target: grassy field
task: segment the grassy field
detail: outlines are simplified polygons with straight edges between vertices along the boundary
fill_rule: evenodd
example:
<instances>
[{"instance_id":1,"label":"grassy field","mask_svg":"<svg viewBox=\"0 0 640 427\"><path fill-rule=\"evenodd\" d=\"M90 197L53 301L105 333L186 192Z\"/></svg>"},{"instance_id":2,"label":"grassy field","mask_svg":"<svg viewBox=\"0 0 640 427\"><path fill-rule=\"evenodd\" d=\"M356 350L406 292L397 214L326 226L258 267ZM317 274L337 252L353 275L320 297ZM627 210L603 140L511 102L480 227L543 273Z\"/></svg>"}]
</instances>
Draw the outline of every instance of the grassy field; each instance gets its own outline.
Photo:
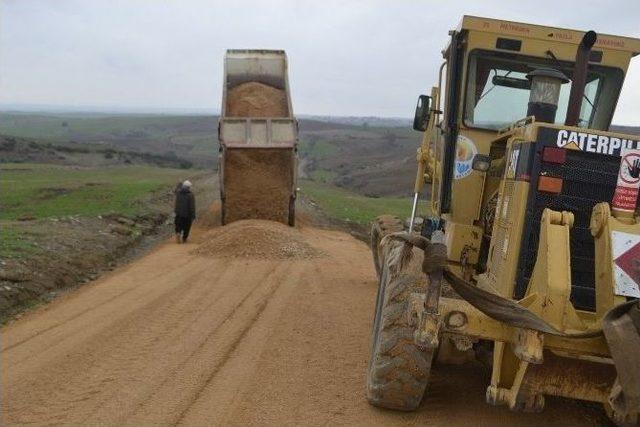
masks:
<instances>
[{"instance_id":1,"label":"grassy field","mask_svg":"<svg viewBox=\"0 0 640 427\"><path fill-rule=\"evenodd\" d=\"M377 198L366 197L340 188L316 181L304 180L299 185L302 193L315 202L330 215L339 219L358 223L366 226L377 216L383 214L390 214L405 218L410 216L412 200L408 198L381 197ZM428 210L427 202L421 202L417 214L426 214Z\"/></svg>"},{"instance_id":2,"label":"grassy field","mask_svg":"<svg viewBox=\"0 0 640 427\"><path fill-rule=\"evenodd\" d=\"M183 170L140 166L93 169L83 169L41 164L4 164L0 169L0 185L2 192L0 219L7 220L14 220L24 216L31 216L37 219L70 215L93 216L110 213L137 214L144 210L143 199L155 191L163 189L171 191L176 182L187 178L186 174L195 174Z\"/></svg>"},{"instance_id":3,"label":"grassy field","mask_svg":"<svg viewBox=\"0 0 640 427\"><path fill-rule=\"evenodd\" d=\"M324 140L314 136L309 136L311 137L301 139L299 145L299 152L301 156L319 159L329 157L336 154L338 150L337 146L330 140Z\"/></svg>"},{"instance_id":4,"label":"grassy field","mask_svg":"<svg viewBox=\"0 0 640 427\"><path fill-rule=\"evenodd\" d=\"M336 176L336 172L320 169L316 169L310 173L310 178L314 181L319 183L330 184Z\"/></svg>"},{"instance_id":5,"label":"grassy field","mask_svg":"<svg viewBox=\"0 0 640 427\"><path fill-rule=\"evenodd\" d=\"M3 243L0 246L0 258L4 259L9 258L17 258L31 255L38 252L39 248L34 243L29 236L24 235L23 231L7 224L0 224L0 241Z\"/></svg>"},{"instance_id":6,"label":"grassy field","mask_svg":"<svg viewBox=\"0 0 640 427\"><path fill-rule=\"evenodd\" d=\"M73 216L88 217L110 214L129 216L146 213L153 209L152 197L159 192L171 192L178 181L199 175L204 172L142 166L136 166L105 168L79 168L48 164L9 163L0 165L0 242L0 259L28 257L43 251L37 243L42 240L38 233L46 233L47 224L34 226L31 221L23 222L15 220L57 218Z\"/></svg>"}]
</instances>

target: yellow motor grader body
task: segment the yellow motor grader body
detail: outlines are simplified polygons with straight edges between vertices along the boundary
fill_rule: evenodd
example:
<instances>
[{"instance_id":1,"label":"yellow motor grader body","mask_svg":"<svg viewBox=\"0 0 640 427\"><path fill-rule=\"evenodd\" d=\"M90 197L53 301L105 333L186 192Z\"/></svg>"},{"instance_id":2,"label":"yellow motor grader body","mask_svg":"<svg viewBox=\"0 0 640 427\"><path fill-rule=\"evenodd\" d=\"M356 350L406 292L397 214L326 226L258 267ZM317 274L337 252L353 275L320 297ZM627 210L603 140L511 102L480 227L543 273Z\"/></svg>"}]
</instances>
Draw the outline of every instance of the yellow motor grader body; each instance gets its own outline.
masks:
<instances>
[{"instance_id":1,"label":"yellow motor grader body","mask_svg":"<svg viewBox=\"0 0 640 427\"><path fill-rule=\"evenodd\" d=\"M604 335L582 338L543 334L539 332L510 326L486 316L463 299L440 297L439 315L442 320L441 333L495 341L493 364L495 368L487 397L493 404L506 404L512 408L531 409L542 404L541 395L548 394L606 403L617 375ZM566 335L578 334L601 330L603 317L611 309L626 302L626 296L616 294L615 257L612 251L616 234L640 236L640 224L634 219L613 217L608 203L602 202L593 206L587 227L593 240L594 249L593 264L595 276L595 308L579 310L572 298L572 274L571 233L576 219L571 211L557 211L547 208L542 212L535 262L524 295L516 299L518 304L537 315ZM516 288L520 249L531 219L526 208L532 190L530 181L519 181L515 175L508 178L508 171L518 169L507 161L505 176L500 185L486 272L474 275L473 280L480 289L511 299L517 292ZM571 129L563 127L531 122L500 135L506 147L506 158L514 160L513 152L522 148L522 141L538 141L538 135L546 130ZM449 261L452 273L463 276L461 264ZM615 135L600 131L597 135ZM561 358L573 359L570 363Z\"/></svg>"},{"instance_id":2,"label":"yellow motor grader body","mask_svg":"<svg viewBox=\"0 0 640 427\"><path fill-rule=\"evenodd\" d=\"M439 346L439 359L446 359L448 353L471 351L479 343L490 343L493 351L491 381L487 389L486 402L519 410L542 411L546 394L604 403L609 415L620 424L637 424L640 400L640 354L629 356L629 352L640 349L637 333L616 341L616 331L635 323L637 304L626 314L640 293L640 225L634 213L611 208L623 153L640 147L640 137L608 131L630 59L640 52L640 40L629 38L483 18L465 15L444 51L438 85L419 99L414 128L425 132L417 155L418 169L410 231L403 233L398 221L383 217L373 224L372 241L380 281L368 383L368 399L375 405L406 410L415 409L424 393L433 356ZM430 184L432 216L424 220L420 237L413 230L415 203L425 184ZM535 103L534 84L557 80L555 102ZM409 331L413 332L415 346L424 352L424 360L391 346ZM405 304L407 319L393 317L399 303ZM420 265L419 258L427 280L415 271Z\"/></svg>"}]
</instances>

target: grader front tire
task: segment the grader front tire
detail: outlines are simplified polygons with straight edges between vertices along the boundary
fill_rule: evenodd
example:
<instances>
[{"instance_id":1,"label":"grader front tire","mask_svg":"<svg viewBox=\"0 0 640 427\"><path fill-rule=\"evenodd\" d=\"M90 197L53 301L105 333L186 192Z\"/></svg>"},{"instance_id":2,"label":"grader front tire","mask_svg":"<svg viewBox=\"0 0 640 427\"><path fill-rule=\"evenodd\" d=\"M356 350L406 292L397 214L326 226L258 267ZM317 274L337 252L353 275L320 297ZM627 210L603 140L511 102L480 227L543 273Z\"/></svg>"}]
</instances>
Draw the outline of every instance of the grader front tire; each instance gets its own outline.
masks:
<instances>
[{"instance_id":1,"label":"grader front tire","mask_svg":"<svg viewBox=\"0 0 640 427\"><path fill-rule=\"evenodd\" d=\"M432 360L434 351L423 351L414 344L414 327L410 325L406 314L411 292L425 292L426 280L418 268L422 258L418 258L419 263L411 262L394 271L388 264L393 261L386 260L382 268L372 335L372 344L367 381L367 399L372 405L385 408L406 411L416 410L422 401L430 373ZM413 257L420 257L423 253L413 248ZM404 245L402 243L394 241L392 245Z\"/></svg>"},{"instance_id":2,"label":"grader front tire","mask_svg":"<svg viewBox=\"0 0 640 427\"><path fill-rule=\"evenodd\" d=\"M382 215L373 220L370 235L370 242L374 265L378 278L380 278L381 270L382 257L380 245L380 242L386 235L403 231L403 222L399 217L391 215Z\"/></svg>"}]
</instances>

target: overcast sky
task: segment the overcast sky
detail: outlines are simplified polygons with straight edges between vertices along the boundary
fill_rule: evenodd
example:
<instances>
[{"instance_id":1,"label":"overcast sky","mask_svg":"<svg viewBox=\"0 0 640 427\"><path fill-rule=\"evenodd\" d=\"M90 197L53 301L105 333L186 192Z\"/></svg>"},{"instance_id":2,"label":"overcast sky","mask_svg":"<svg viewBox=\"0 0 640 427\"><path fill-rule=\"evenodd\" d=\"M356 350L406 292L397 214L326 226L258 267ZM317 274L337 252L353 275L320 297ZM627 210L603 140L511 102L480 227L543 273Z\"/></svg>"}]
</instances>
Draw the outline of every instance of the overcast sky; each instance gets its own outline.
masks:
<instances>
[{"instance_id":1,"label":"overcast sky","mask_svg":"<svg viewBox=\"0 0 640 427\"><path fill-rule=\"evenodd\" d=\"M223 55L226 48L266 48L285 49L289 55L290 77L295 112L304 114L408 117L412 115L416 95L426 91L434 84L448 30L455 27L463 13L615 34L640 37L640 0L525 1L484 0L480 1L406 1L402 0L368 1L304 1L92 0L0 0L0 103L109 108L202 108L217 111L220 107ZM640 56L630 68L614 123L640 125Z\"/></svg>"}]
</instances>

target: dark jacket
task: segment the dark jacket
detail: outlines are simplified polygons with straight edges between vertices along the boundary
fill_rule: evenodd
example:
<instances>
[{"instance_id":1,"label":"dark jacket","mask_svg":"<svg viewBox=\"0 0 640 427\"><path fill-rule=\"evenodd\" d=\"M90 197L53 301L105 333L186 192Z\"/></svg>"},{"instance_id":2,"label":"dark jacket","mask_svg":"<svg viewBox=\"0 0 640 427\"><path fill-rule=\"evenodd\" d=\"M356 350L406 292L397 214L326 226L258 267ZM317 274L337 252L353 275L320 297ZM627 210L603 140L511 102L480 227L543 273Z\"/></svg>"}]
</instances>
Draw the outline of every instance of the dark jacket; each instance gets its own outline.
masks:
<instances>
[{"instance_id":1,"label":"dark jacket","mask_svg":"<svg viewBox=\"0 0 640 427\"><path fill-rule=\"evenodd\" d=\"M176 216L187 218L191 219L191 220L195 219L195 198L192 192L187 188L182 187L176 195L174 212Z\"/></svg>"}]
</instances>

